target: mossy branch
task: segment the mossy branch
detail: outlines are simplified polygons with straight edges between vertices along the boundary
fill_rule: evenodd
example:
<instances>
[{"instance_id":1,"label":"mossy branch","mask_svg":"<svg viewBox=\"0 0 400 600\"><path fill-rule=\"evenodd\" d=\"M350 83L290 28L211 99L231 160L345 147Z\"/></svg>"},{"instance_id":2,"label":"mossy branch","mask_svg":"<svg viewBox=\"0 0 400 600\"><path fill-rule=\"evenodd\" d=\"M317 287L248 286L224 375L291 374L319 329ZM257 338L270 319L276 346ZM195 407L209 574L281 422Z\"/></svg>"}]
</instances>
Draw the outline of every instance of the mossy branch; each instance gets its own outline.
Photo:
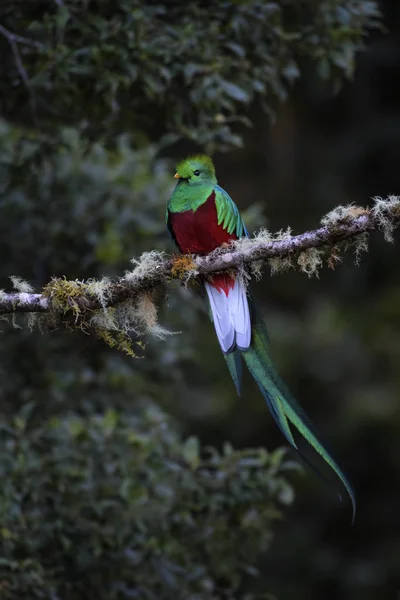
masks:
<instances>
[{"instance_id":1,"label":"mossy branch","mask_svg":"<svg viewBox=\"0 0 400 600\"><path fill-rule=\"evenodd\" d=\"M273 273L296 267L310 276L318 274L319 269L325 262L332 269L341 261L340 253L352 247L358 263L360 253L368 249L368 232L382 231L387 242L393 241L393 232L400 222L400 196L390 196L386 199L375 198L372 208L364 208L351 205L337 207L321 220L322 227L293 237L290 229L273 235L264 229L250 239L241 239L229 247L219 249L206 256L183 255L170 259L163 253L151 251L132 261L134 268L115 280L70 281L57 278L51 280L40 293L35 293L30 285L16 277L12 277L15 292L0 291L0 314L15 313L49 313L55 326L60 323L94 333L110 345L115 345L129 354L134 354L128 341L129 334L140 335L144 332L163 337L168 334L157 322L157 295L171 279L180 279L185 283L219 271L235 269L246 275L250 269L255 275L260 275L260 264L267 263Z\"/></svg>"}]
</instances>

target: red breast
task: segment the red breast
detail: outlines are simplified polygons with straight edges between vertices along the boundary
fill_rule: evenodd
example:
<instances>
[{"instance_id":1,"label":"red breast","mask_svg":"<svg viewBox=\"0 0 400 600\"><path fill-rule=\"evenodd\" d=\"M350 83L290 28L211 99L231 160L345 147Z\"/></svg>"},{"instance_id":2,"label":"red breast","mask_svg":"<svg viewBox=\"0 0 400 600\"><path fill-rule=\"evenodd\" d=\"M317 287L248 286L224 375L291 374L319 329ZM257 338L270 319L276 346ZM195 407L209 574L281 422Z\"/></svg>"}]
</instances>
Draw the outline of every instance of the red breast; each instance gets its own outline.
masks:
<instances>
[{"instance_id":1,"label":"red breast","mask_svg":"<svg viewBox=\"0 0 400 600\"><path fill-rule=\"evenodd\" d=\"M191 210L178 213L170 213L169 217L173 232L178 246L182 253L186 253L204 255L214 250L225 243L229 243L237 238L236 234L227 232L218 222L217 211L215 201L215 194L214 190L207 200L195 211ZM217 274L212 277L212 283L218 290L223 290L227 296L229 291L233 286L235 280L231 276L224 274Z\"/></svg>"}]
</instances>

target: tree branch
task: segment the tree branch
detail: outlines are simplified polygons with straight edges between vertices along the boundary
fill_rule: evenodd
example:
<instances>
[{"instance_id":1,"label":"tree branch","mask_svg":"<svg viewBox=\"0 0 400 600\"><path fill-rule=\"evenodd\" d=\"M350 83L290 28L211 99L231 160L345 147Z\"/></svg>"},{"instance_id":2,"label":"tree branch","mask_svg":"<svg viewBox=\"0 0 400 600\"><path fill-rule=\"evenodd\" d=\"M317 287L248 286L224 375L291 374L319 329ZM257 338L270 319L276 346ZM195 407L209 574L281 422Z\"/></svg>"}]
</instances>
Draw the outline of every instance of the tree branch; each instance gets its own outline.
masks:
<instances>
[{"instance_id":1,"label":"tree branch","mask_svg":"<svg viewBox=\"0 0 400 600\"><path fill-rule=\"evenodd\" d=\"M22 44L31 47L39 48L44 48L42 43L23 37L11 32L2 25L0 23L0 34L6 38L13 54L16 68L21 80L25 86L29 96L29 100L31 107L34 124L37 125L37 109L36 100L27 72L25 68L19 51L18 44Z\"/></svg>"},{"instance_id":2,"label":"tree branch","mask_svg":"<svg viewBox=\"0 0 400 600\"><path fill-rule=\"evenodd\" d=\"M14 286L21 291L7 293L0 291L0 314L23 312L43 313L51 311L61 314L70 311L75 314L115 306L127 301L134 302L136 298L151 291L173 279L189 280L225 270L238 269L255 261L282 260L285 266L295 266L295 261L308 274L318 272L315 267L322 264L322 257L327 251L338 261L337 251L354 245L356 252L366 248L366 234L373 231L382 230L386 241L393 241L393 232L400 222L400 197L391 196L386 199L375 198L373 207L369 209L354 206L338 207L322 219L320 228L293 237L289 231L273 236L263 229L253 239L241 239L228 248L218 249L206 256L193 256L183 255L173 259L164 258L164 254L154 251L145 254L138 259L133 259L134 269L114 281L106 280L84 282L55 279L46 286L40 294L28 291L18 279L14 277ZM305 266L308 259L316 263L312 269ZM58 292L62 288L65 302L61 304Z\"/></svg>"}]
</instances>

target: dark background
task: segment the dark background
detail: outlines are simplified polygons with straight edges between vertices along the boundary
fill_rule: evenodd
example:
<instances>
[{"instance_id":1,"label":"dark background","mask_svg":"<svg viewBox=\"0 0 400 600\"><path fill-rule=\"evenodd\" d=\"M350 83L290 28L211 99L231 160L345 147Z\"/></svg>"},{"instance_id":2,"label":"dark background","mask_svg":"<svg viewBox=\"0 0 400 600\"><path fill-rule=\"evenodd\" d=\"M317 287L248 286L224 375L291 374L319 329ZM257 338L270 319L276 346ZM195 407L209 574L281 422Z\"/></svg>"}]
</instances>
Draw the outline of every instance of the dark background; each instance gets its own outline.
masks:
<instances>
[{"instance_id":1,"label":"dark background","mask_svg":"<svg viewBox=\"0 0 400 600\"><path fill-rule=\"evenodd\" d=\"M159 133L182 133L181 123L173 129L169 95L160 101L155 93L145 116L137 112L132 89L132 122L124 121L103 132L97 149L88 150L70 130L63 133L69 152L58 156L58 145L41 146L41 156L49 156L47 168L42 159L24 181L23 161L16 165L5 195L0 227L1 283L8 290L10 273L27 278L37 289L53 275L77 278L120 273L129 266L129 258L145 250L173 248L164 229L164 207L171 189L174 160L195 149L216 150L215 161L219 181L243 212L252 232L265 225L273 232L290 226L295 234L317 227L323 215L339 204L370 204L373 197L400 193L400 7L394 0L380 3L385 28L368 31L365 51L357 52L354 79L344 80L338 92L333 76L322 77L312 56L299 56L300 74L284 103L272 101L275 117L273 124L257 97L242 110L254 125L233 124L232 132L243 137L243 147L207 140L207 122L198 123L192 139L168 140L158 148L154 131L168 118L169 127ZM246 593L272 592L281 600L317 599L392 600L400 593L400 337L400 294L398 248L375 233L358 267L350 251L335 271L324 266L317 279L292 270L271 278L266 267L262 281L252 284L266 318L279 371L331 446L354 486L358 504L354 527L347 497L343 502L310 471L286 475L295 488L295 500L274 528L274 540L267 553L257 558L260 577L243 576L233 598L244 598ZM173 284L160 315L161 324L183 332L164 341L149 341L144 360L134 363L84 337L52 334L3 326L1 357L1 403L6 420L27 403L40 404L34 415L66 418L72 409L85 416L112 407L122 411L150 400L176 419L180 430L218 448L228 439L235 448L280 446L283 440L251 378L246 376L243 396L237 398L200 297ZM5 100L5 86L16 86L15 75L3 79L3 142L3 157L17 135L13 129L26 119L29 98L18 108ZM115 141L119 134L134 132L146 118L147 138L136 137L131 151ZM113 160L101 154L110 145L118 154L122 172L112 173ZM88 122L99 107L80 90ZM52 104L58 85L54 78L45 100ZM108 381L114 377L125 382L114 394ZM57 106L64 120L68 106L65 95ZM92 130L81 125L80 132L97 142ZM223 593L210 596L204 592L192 598L224 598ZM76 97L71 99L70 108L73 128ZM46 112L44 130L47 136L51 119ZM77 592L56 597L84 598ZM47 112L44 100L37 110ZM148 164L156 165L150 177ZM164 588L159 597L170 597Z\"/></svg>"}]
</instances>

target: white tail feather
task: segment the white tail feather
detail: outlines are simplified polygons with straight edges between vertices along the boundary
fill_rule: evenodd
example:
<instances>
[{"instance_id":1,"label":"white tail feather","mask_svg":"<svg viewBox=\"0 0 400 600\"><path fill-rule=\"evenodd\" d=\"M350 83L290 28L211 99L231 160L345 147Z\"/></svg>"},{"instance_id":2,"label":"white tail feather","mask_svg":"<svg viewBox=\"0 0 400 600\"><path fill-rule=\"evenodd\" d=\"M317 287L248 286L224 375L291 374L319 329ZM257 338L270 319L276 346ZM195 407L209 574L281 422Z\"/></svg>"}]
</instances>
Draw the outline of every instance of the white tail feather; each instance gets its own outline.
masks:
<instances>
[{"instance_id":1,"label":"white tail feather","mask_svg":"<svg viewBox=\"0 0 400 600\"><path fill-rule=\"evenodd\" d=\"M223 290L220 291L207 282L205 282L205 286L208 296L213 317L214 325L221 348L224 353L228 353L237 347L243 350L247 349L250 345L251 339L251 325L247 294L244 284L239 280L235 280L233 288L229 290L228 296Z\"/></svg>"}]
</instances>

